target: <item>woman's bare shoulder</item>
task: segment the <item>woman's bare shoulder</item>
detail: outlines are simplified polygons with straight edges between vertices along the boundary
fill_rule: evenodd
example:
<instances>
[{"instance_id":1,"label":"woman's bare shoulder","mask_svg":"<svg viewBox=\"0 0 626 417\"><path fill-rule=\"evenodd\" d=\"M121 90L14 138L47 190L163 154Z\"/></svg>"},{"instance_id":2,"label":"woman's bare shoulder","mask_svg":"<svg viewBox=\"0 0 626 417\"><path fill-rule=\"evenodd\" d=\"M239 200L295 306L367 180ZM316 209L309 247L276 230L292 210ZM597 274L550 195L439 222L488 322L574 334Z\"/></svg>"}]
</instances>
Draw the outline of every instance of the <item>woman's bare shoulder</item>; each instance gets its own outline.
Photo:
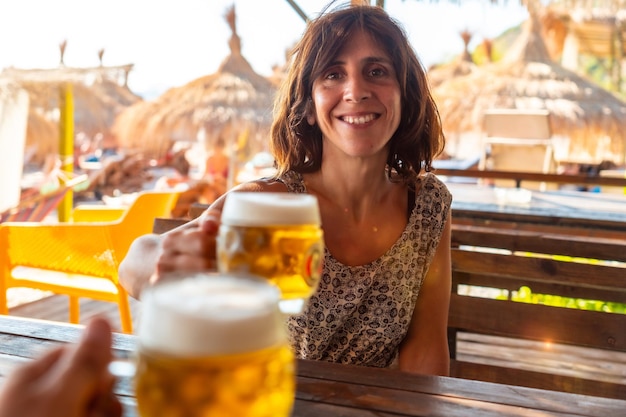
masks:
<instances>
[{"instance_id":1,"label":"woman's bare shoulder","mask_svg":"<svg viewBox=\"0 0 626 417\"><path fill-rule=\"evenodd\" d=\"M279 180L271 177L266 178L262 178L252 181L246 182L234 187L232 191L241 191L264 192L289 192L285 184Z\"/></svg>"},{"instance_id":2,"label":"woman's bare shoulder","mask_svg":"<svg viewBox=\"0 0 626 417\"><path fill-rule=\"evenodd\" d=\"M241 183L231 189L230 191L222 195L211 204L206 212L204 213L221 211L226 197L229 192L288 192L286 185L277 179L267 177L269 178L262 178L252 181Z\"/></svg>"}]
</instances>

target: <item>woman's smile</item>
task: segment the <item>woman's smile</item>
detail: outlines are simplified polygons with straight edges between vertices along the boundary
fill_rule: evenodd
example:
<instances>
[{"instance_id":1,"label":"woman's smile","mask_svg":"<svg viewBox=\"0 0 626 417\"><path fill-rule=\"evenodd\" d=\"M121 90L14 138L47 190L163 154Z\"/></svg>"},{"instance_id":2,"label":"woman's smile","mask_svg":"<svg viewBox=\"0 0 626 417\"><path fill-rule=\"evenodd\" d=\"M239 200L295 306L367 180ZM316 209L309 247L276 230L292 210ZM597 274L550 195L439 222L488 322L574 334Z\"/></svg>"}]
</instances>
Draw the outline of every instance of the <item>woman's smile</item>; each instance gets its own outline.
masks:
<instances>
[{"instance_id":1,"label":"woman's smile","mask_svg":"<svg viewBox=\"0 0 626 417\"><path fill-rule=\"evenodd\" d=\"M372 114L353 116L351 115L341 116L340 119L345 122L349 124L356 125L363 125L368 123L378 118L380 116L376 114Z\"/></svg>"}]
</instances>

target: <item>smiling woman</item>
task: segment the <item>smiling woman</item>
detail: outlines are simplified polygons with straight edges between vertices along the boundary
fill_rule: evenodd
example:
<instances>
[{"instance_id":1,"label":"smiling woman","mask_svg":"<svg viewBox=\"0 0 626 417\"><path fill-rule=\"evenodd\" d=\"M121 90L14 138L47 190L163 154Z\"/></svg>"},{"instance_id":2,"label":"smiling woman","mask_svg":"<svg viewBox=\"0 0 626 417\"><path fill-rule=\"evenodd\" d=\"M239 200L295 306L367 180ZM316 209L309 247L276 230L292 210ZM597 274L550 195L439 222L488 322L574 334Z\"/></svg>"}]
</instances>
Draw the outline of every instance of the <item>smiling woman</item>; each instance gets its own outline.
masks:
<instances>
[{"instance_id":1,"label":"smiling woman","mask_svg":"<svg viewBox=\"0 0 626 417\"><path fill-rule=\"evenodd\" d=\"M325 244L322 278L303 312L286 319L293 348L300 358L377 367L396 367L412 373L448 374L447 316L450 293L450 194L445 184L430 172L432 161L445 147L440 119L429 90L425 72L400 25L379 7L344 5L324 12L311 22L290 55L288 71L276 99L270 146L278 171L272 176L241 184L211 205L200 219L160 236L145 236L136 240L120 269L121 283L135 295L171 271L208 269L215 264L216 232L226 196L239 191L309 193L318 199Z\"/></svg>"}]
</instances>

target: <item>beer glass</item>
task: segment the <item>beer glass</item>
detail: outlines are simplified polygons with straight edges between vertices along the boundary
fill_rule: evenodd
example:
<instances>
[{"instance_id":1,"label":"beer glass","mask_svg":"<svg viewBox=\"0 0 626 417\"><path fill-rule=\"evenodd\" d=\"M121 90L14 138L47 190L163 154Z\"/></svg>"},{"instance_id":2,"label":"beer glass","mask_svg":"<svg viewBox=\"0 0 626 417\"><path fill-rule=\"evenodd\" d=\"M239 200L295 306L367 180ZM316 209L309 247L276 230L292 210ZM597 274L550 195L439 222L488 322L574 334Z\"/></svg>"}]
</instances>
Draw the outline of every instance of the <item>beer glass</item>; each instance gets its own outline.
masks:
<instances>
[{"instance_id":1,"label":"beer glass","mask_svg":"<svg viewBox=\"0 0 626 417\"><path fill-rule=\"evenodd\" d=\"M324 250L323 236L317 198L307 194L259 192L232 192L227 195L223 208L217 240L217 262L218 270L223 273L242 272L264 277L277 286L281 292L280 308L283 313L296 314L302 311L305 303L318 286L322 270Z\"/></svg>"},{"instance_id":2,"label":"beer glass","mask_svg":"<svg viewBox=\"0 0 626 417\"><path fill-rule=\"evenodd\" d=\"M295 395L294 355L287 342L284 317L278 309L279 291L264 279L223 274L199 274L180 280L170 280L156 285L142 294L142 310L138 333L138 344L135 373L136 398L140 417L185 416L189 417L222 416L286 417L290 415Z\"/></svg>"}]
</instances>

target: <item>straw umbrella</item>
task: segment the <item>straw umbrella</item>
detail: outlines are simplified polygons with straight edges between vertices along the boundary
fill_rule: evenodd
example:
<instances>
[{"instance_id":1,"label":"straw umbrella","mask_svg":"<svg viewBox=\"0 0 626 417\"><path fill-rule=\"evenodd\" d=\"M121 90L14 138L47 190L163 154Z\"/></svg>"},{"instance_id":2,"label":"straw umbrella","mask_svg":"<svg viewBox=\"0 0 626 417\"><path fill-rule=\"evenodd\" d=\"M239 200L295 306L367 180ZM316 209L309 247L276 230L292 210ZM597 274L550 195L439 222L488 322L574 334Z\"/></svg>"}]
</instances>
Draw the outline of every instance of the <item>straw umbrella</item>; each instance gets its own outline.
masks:
<instances>
[{"instance_id":1,"label":"straw umbrella","mask_svg":"<svg viewBox=\"0 0 626 417\"><path fill-rule=\"evenodd\" d=\"M569 137L570 141L567 158L592 160L609 159L616 163L624 163L626 147L626 103L612 94L551 60L541 35L539 17L536 9L529 7L529 18L517 40L501 61L483 66L467 75L449 79L432 90L438 104L445 130L448 134L462 132L480 132L484 113L490 109L520 109L529 110L544 109L549 111L551 127L554 134Z\"/></svg>"},{"instance_id":2,"label":"straw umbrella","mask_svg":"<svg viewBox=\"0 0 626 417\"><path fill-rule=\"evenodd\" d=\"M216 73L198 78L181 87L172 88L153 101L139 103L129 108L119 115L114 124L114 131L125 148L137 149L160 159L178 141L201 142L209 150L221 138L232 152L235 148L246 158L259 151L265 149L271 121L272 102L276 89L269 80L256 73L241 53L241 41L236 32L234 5L226 14L226 19L232 30L232 35L229 41L230 55L224 59Z\"/></svg>"},{"instance_id":3,"label":"straw umbrella","mask_svg":"<svg viewBox=\"0 0 626 417\"><path fill-rule=\"evenodd\" d=\"M50 155L59 154L59 130L58 121L61 92L65 84L71 84L74 98L74 116L75 132L90 138L100 137L111 146L116 145L110 129L117 114L130 105L141 100L126 87L119 84L107 76L108 68L78 68L61 67L48 70L27 70L12 68L5 69L0 75L3 78L11 80L28 92L30 102L26 142L26 148L34 154L30 162L41 163Z\"/></svg>"},{"instance_id":4,"label":"straw umbrella","mask_svg":"<svg viewBox=\"0 0 626 417\"><path fill-rule=\"evenodd\" d=\"M476 66L469 51L469 43L472 37L472 33L466 30L465 30L460 33L464 46L463 52L448 63L432 66L428 71L428 76L431 87L435 87L439 85L443 82L451 78L469 74L476 68Z\"/></svg>"}]
</instances>

